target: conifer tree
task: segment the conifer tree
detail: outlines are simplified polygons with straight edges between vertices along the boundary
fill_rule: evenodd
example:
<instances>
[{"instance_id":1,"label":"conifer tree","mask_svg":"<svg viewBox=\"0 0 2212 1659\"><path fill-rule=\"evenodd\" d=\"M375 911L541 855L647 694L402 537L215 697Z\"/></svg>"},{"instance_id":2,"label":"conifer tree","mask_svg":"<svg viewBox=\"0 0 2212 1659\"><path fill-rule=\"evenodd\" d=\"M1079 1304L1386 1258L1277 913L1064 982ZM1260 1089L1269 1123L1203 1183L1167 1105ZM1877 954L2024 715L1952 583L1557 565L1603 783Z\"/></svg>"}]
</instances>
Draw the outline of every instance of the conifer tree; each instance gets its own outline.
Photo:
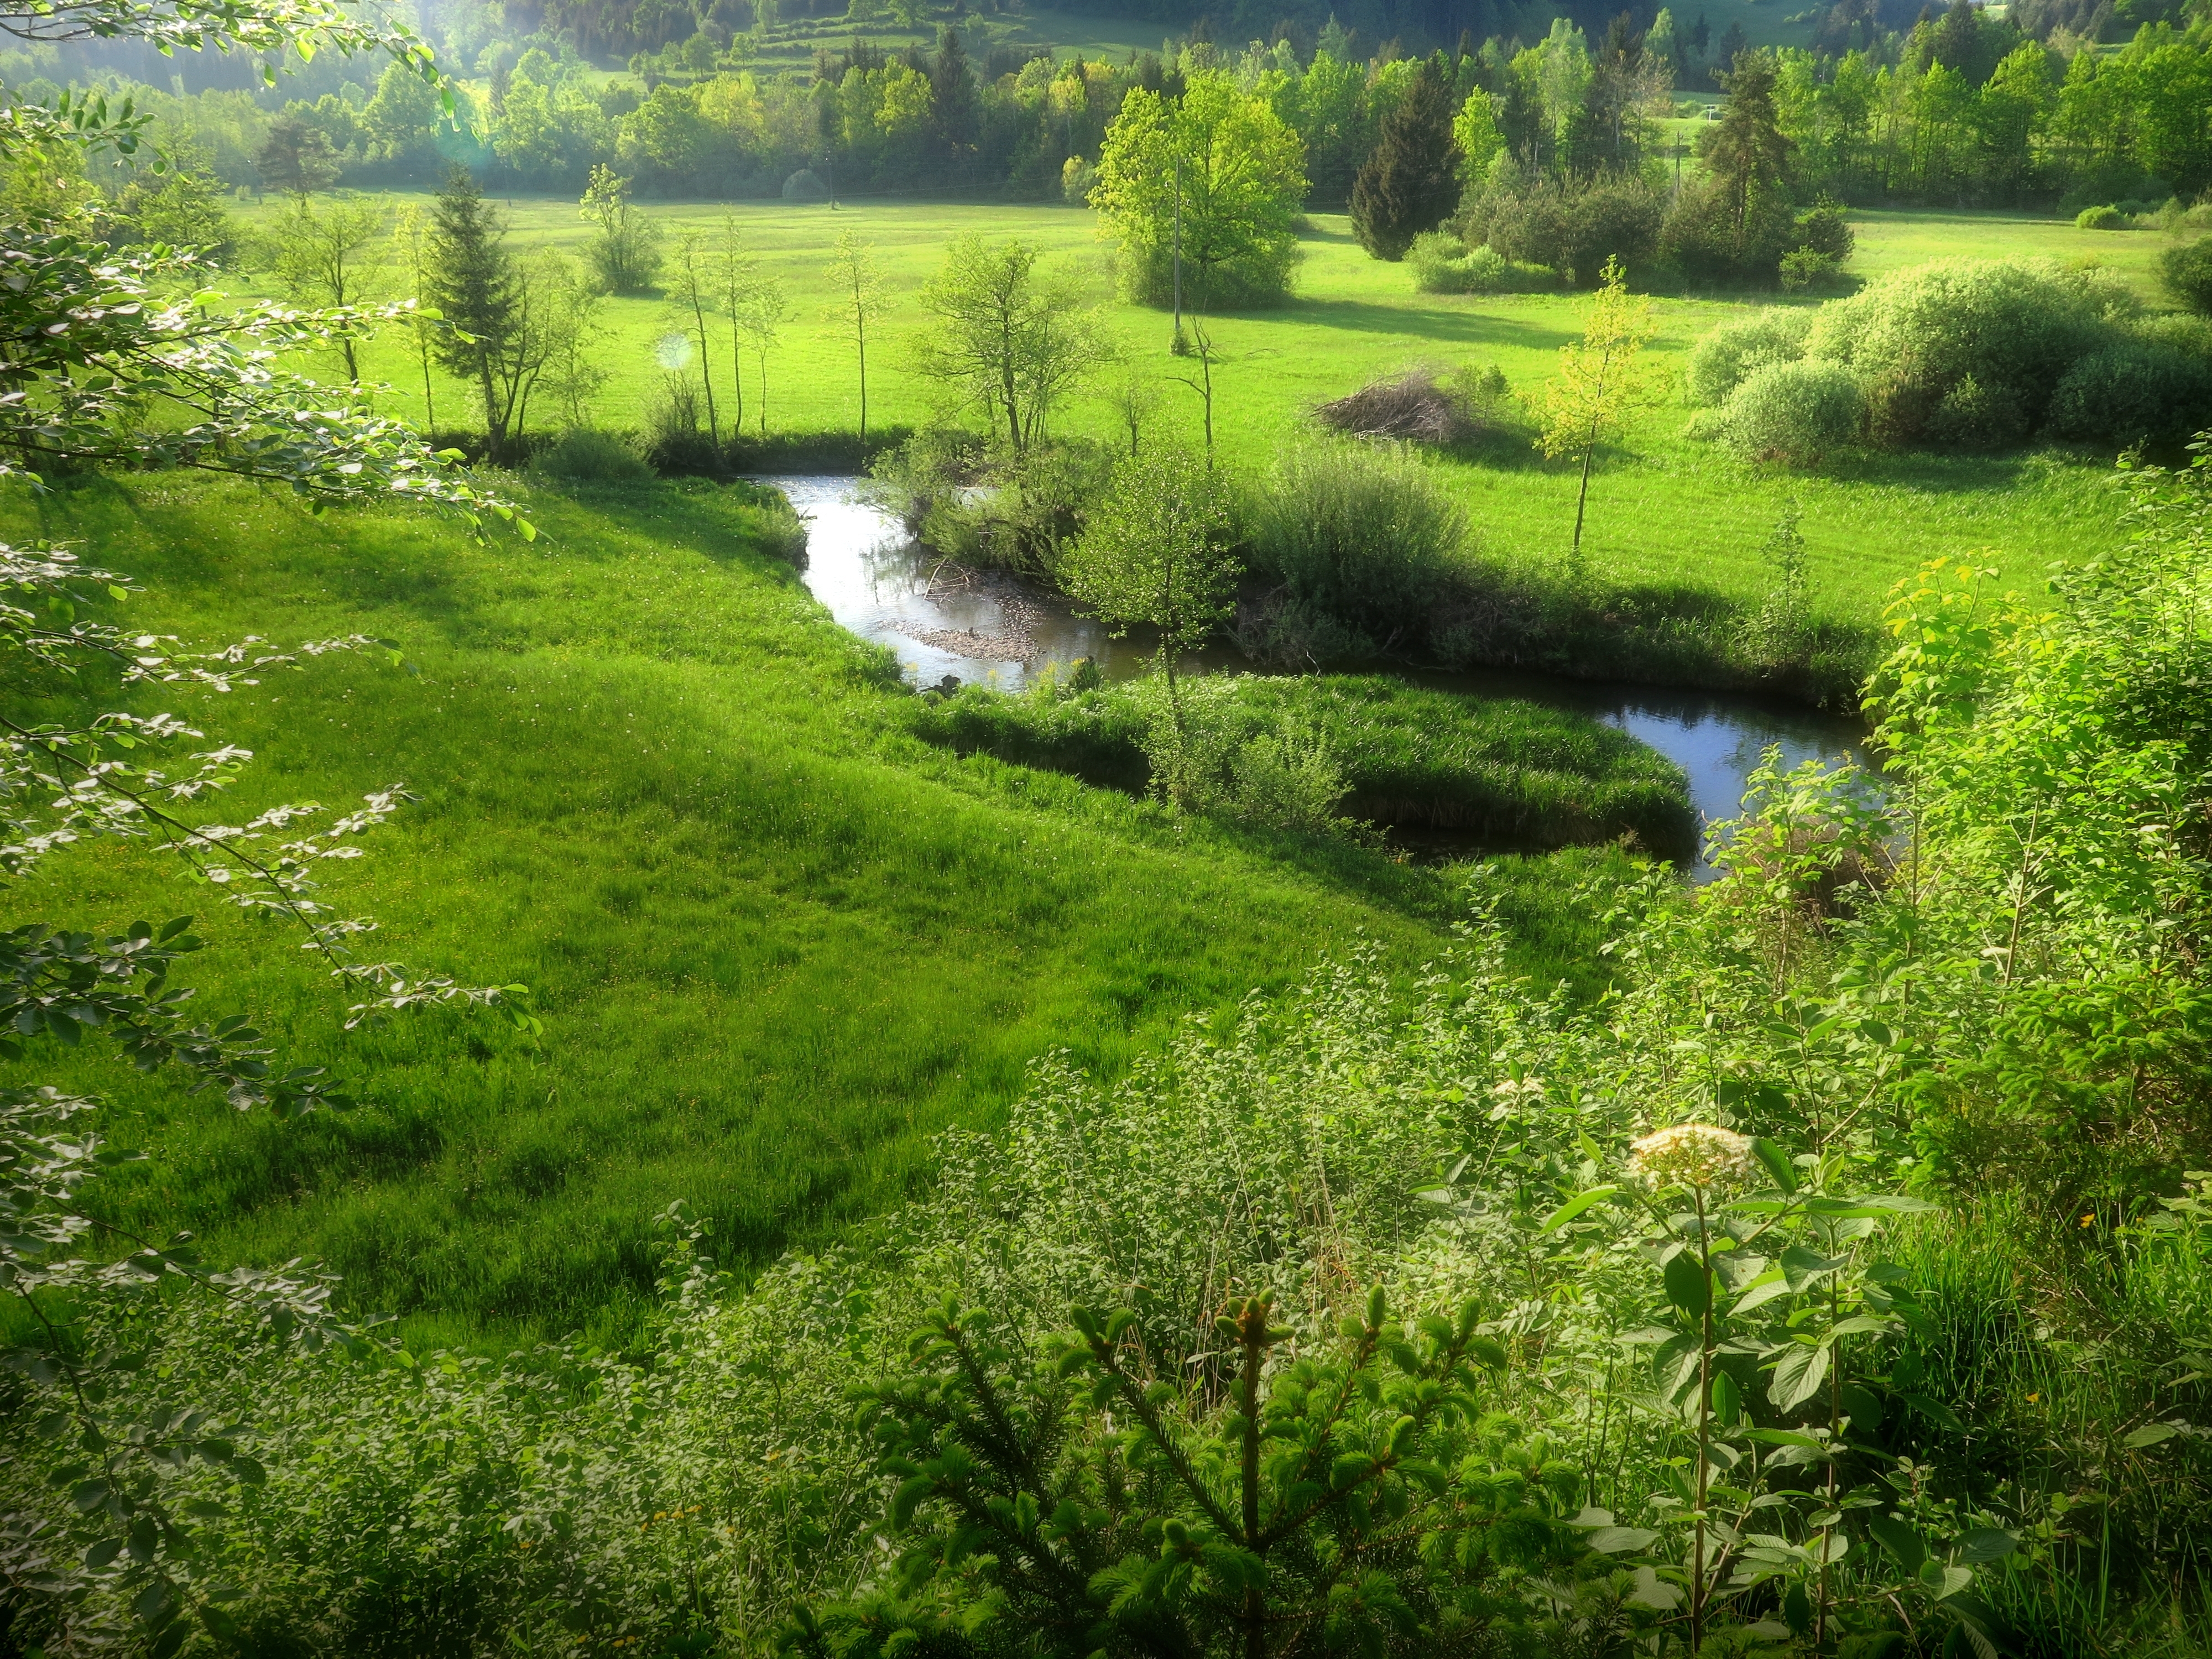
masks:
<instances>
[{"instance_id":1,"label":"conifer tree","mask_svg":"<svg viewBox=\"0 0 2212 1659\"><path fill-rule=\"evenodd\" d=\"M1376 258L1394 261L1401 258L1417 235L1437 228L1457 208L1461 192L1459 147L1453 129L1457 106L1450 75L1440 53L1424 63L1398 107L1383 120L1378 145L1355 179L1351 204L1354 228L1363 246Z\"/></svg>"},{"instance_id":2,"label":"conifer tree","mask_svg":"<svg viewBox=\"0 0 2212 1659\"><path fill-rule=\"evenodd\" d=\"M466 170L456 168L434 201L426 287L431 306L440 313L445 327L434 337L434 351L449 372L477 383L484 409L489 450L495 459L506 458L509 399L501 396L501 365L524 322L524 299L520 271L502 245L505 227Z\"/></svg>"}]
</instances>

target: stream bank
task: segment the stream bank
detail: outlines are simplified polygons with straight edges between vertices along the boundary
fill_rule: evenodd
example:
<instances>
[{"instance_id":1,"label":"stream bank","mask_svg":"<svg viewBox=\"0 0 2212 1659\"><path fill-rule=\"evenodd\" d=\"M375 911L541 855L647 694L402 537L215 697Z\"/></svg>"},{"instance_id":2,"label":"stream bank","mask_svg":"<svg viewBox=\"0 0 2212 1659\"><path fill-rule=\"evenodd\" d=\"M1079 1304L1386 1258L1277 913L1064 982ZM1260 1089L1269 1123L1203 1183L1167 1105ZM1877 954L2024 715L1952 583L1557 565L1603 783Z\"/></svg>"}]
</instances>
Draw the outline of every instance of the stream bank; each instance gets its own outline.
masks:
<instances>
[{"instance_id":1,"label":"stream bank","mask_svg":"<svg viewBox=\"0 0 2212 1659\"><path fill-rule=\"evenodd\" d=\"M948 568L917 544L896 516L866 499L858 477L814 474L759 479L783 491L809 526L805 584L847 630L895 650L909 684L937 687L947 678L1018 691L1047 670L1060 673L1088 657L1110 682L1135 678L1151 661L1142 638L1114 639L1102 625L1002 574ZM1747 779L1770 747L1778 748L1785 767L1807 760L1848 758L1870 767L1863 720L1750 693L1682 690L1503 669L1453 672L1406 672L1397 677L1433 690L1477 699L1514 699L1584 716L1625 732L1666 756L1684 769L1693 812L1705 823L1737 815ZM1216 647L1191 655L1193 666L1224 671L1267 672L1226 648ZM1701 847L1691 867L1699 876L1709 872Z\"/></svg>"}]
</instances>

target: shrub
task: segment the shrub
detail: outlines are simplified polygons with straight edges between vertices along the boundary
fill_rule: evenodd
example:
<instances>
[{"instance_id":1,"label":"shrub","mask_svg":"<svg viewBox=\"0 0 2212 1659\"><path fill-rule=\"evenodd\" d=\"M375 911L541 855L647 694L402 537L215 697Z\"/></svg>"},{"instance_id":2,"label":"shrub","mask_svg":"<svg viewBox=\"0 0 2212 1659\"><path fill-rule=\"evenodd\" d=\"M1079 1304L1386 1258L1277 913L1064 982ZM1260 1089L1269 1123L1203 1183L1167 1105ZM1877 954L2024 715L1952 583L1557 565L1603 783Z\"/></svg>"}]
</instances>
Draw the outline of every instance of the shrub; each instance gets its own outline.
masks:
<instances>
[{"instance_id":1,"label":"shrub","mask_svg":"<svg viewBox=\"0 0 2212 1659\"><path fill-rule=\"evenodd\" d=\"M2085 208L2076 216L2075 222L2076 228L2089 230L2110 230L2125 228L2126 216L2115 205L2106 204Z\"/></svg>"},{"instance_id":2,"label":"shrub","mask_svg":"<svg viewBox=\"0 0 2212 1659\"><path fill-rule=\"evenodd\" d=\"M1664 187L1632 174L1601 174L1585 180L1528 180L1510 169L1500 172L1463 210L1458 226L1465 246L1488 246L1504 261L1553 268L1570 281L1592 284L1610 257L1630 267L1648 264L1656 249L1665 211Z\"/></svg>"},{"instance_id":3,"label":"shrub","mask_svg":"<svg viewBox=\"0 0 2212 1659\"><path fill-rule=\"evenodd\" d=\"M1796 250L1825 256L1839 266L1850 258L1855 248L1855 235L1848 222L1844 207L1825 198L1810 209L1796 217Z\"/></svg>"},{"instance_id":4,"label":"shrub","mask_svg":"<svg viewBox=\"0 0 2212 1659\"><path fill-rule=\"evenodd\" d=\"M2160 274L2164 285L2175 299L2191 312L2212 318L2212 235L2164 250L2160 259Z\"/></svg>"},{"instance_id":5,"label":"shrub","mask_svg":"<svg viewBox=\"0 0 2212 1659\"><path fill-rule=\"evenodd\" d=\"M1668 210L1658 242L1659 255L1691 278L1700 281L1764 283L1775 280L1783 255L1802 243L1797 216L1787 198L1773 191L1755 195L1742 224L1736 223L1733 202L1725 188L1711 180L1685 187Z\"/></svg>"},{"instance_id":6,"label":"shrub","mask_svg":"<svg viewBox=\"0 0 2212 1659\"><path fill-rule=\"evenodd\" d=\"M1686 371L1686 387L1692 403L1710 406L1725 404L1739 385L1754 372L1771 364L1795 361L1804 355L1806 339L1814 320L1812 311L1780 307L1765 307L1743 320L1723 324L1704 337L1689 352Z\"/></svg>"},{"instance_id":7,"label":"shrub","mask_svg":"<svg viewBox=\"0 0 2212 1659\"><path fill-rule=\"evenodd\" d=\"M701 403L698 386L687 374L665 373L645 407L644 455L656 471L664 475L710 475L724 471L723 459L711 436L701 429Z\"/></svg>"},{"instance_id":8,"label":"shrub","mask_svg":"<svg viewBox=\"0 0 2212 1659\"><path fill-rule=\"evenodd\" d=\"M2063 270L2048 260L1989 261L1954 258L1883 276L1857 295L1822 306L1806 341L1805 355L1851 368L1869 392L1873 433L1879 442L1902 445L1927 437L1946 441L2007 442L2039 425L2057 382L2078 359L2118 338L2115 319L2130 302L2105 272Z\"/></svg>"},{"instance_id":9,"label":"shrub","mask_svg":"<svg viewBox=\"0 0 2212 1659\"><path fill-rule=\"evenodd\" d=\"M2136 331L2141 338L2185 356L2212 362L2212 317L2179 313L2148 319L2138 325Z\"/></svg>"},{"instance_id":10,"label":"shrub","mask_svg":"<svg viewBox=\"0 0 2212 1659\"><path fill-rule=\"evenodd\" d=\"M1777 362L1759 368L1742 381L1728 401L1726 434L1730 444L1751 455L1807 465L1858 439L1866 418L1866 399L1849 371L1835 364L1818 362Z\"/></svg>"},{"instance_id":11,"label":"shrub","mask_svg":"<svg viewBox=\"0 0 2212 1659\"><path fill-rule=\"evenodd\" d=\"M2119 447L2181 439L2212 422L2212 364L2148 342L2129 341L2083 358L2065 375L2052 399L2048 428L2055 436L2081 441L2101 441Z\"/></svg>"},{"instance_id":12,"label":"shrub","mask_svg":"<svg viewBox=\"0 0 2212 1659\"><path fill-rule=\"evenodd\" d=\"M1787 292L1801 292L1817 286L1824 286L1836 276L1839 269L1839 262L1834 256L1802 246L1782 256L1778 272L1781 287Z\"/></svg>"},{"instance_id":13,"label":"shrub","mask_svg":"<svg viewBox=\"0 0 2212 1659\"><path fill-rule=\"evenodd\" d=\"M817 203L828 199L829 192L820 178L810 169L802 168L787 176L781 188L781 196L786 201Z\"/></svg>"},{"instance_id":14,"label":"shrub","mask_svg":"<svg viewBox=\"0 0 2212 1659\"><path fill-rule=\"evenodd\" d=\"M1407 257L1414 268L1417 291L1437 293L1481 294L1537 291L1554 287L1559 278L1549 267L1510 261L1486 244L1462 252L1462 243L1449 232L1436 232L1419 237Z\"/></svg>"},{"instance_id":15,"label":"shrub","mask_svg":"<svg viewBox=\"0 0 2212 1659\"><path fill-rule=\"evenodd\" d=\"M592 428L573 428L533 454L529 470L545 477L566 483L642 483L653 476L651 469L629 442L613 434Z\"/></svg>"},{"instance_id":16,"label":"shrub","mask_svg":"<svg viewBox=\"0 0 2212 1659\"><path fill-rule=\"evenodd\" d=\"M1252 568L1282 585L1289 601L1333 619L1346 629L1352 655L1386 651L1420 636L1426 603L1463 542L1464 518L1420 459L1407 449L1338 440L1322 440L1291 445L1279 458L1273 478L1248 508Z\"/></svg>"}]
</instances>

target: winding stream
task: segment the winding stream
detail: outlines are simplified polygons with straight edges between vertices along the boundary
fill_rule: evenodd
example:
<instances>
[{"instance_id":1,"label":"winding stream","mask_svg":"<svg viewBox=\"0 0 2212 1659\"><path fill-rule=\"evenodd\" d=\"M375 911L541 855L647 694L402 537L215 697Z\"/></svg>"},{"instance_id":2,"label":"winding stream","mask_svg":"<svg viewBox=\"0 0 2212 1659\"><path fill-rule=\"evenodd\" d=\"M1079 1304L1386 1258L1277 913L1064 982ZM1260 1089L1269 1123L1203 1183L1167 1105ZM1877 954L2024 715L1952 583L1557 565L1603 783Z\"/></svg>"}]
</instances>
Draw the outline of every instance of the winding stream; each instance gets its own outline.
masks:
<instances>
[{"instance_id":1,"label":"winding stream","mask_svg":"<svg viewBox=\"0 0 2212 1659\"><path fill-rule=\"evenodd\" d=\"M932 578L933 563L895 517L862 498L855 477L811 476L763 478L785 493L810 526L805 584L848 631L895 648L911 682L934 685L948 675L1014 690L1044 667L1093 657L1110 679L1133 676L1149 659L1140 643L1110 638L1100 624L1073 615L1065 606L986 578L965 586ZM1786 764L1848 756L1867 765L1863 723L1791 703L1742 694L1678 690L1509 671L1421 675L1422 683L1474 696L1514 697L1585 714L1627 732L1673 759L1687 775L1692 806L1707 822L1736 815L1747 778L1768 745L1780 745ZM1211 666L1249 667L1228 650L1212 650L1200 658Z\"/></svg>"}]
</instances>

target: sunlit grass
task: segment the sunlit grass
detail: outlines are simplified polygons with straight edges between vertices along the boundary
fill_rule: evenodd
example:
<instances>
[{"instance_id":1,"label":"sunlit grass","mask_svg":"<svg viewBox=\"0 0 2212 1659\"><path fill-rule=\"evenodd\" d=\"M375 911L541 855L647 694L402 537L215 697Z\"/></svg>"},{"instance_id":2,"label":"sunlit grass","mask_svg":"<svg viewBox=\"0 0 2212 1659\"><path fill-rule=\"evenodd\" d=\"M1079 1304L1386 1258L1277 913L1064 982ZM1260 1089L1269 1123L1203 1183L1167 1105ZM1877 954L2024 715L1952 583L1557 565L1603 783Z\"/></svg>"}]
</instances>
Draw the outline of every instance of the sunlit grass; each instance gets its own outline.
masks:
<instances>
[{"instance_id":1,"label":"sunlit grass","mask_svg":"<svg viewBox=\"0 0 2212 1659\"><path fill-rule=\"evenodd\" d=\"M1863 629L1875 623L1889 585L1932 556L1976 556L2023 587L2039 582L2051 561L2083 557L2114 543L2109 456L2059 452L1994 456L1918 454L1869 457L1806 476L1751 465L1680 435L1690 412L1674 393L1637 415L1624 442L1599 459L1584 545L1595 574L1620 585L1685 588L1756 603L1774 580L1759 550L1768 529L1792 500L1801 507L1816 617ZM725 214L791 295L793 320L769 365L766 413L770 431L851 430L859 418L857 358L829 316L823 265L837 234L849 228L872 243L885 276L885 309L870 346L869 414L878 426L921 423L944 412L934 388L909 372L913 343L929 324L917 297L953 236L1021 237L1097 304L1129 371L1158 385L1159 429L1197 442L1201 414L1186 362L1169 356L1166 316L1115 300L1110 250L1090 211L1060 207L865 202L839 207L679 203L651 206L672 230L718 234ZM1217 319L1216 426L1220 454L1238 469L1261 469L1318 404L1412 363L1497 363L1524 393L1549 376L1559 347L1577 333L1587 300L1577 295L1443 296L1415 295L1407 270L1367 258L1340 216L1315 215L1293 303L1278 311ZM2147 283L2154 233L2081 233L2057 222L1998 215L1864 215L1860 269L1874 272L1950 253L2105 255L2132 279ZM1564 559L1574 518L1575 471L1506 446L1444 464L1442 478L1468 505L1478 544L1493 556L1547 566ZM613 373L594 417L613 427L635 426L662 373L655 349L678 325L657 299L609 300L605 358ZM1671 373L1702 333L1761 299L1659 298L1656 356ZM580 252L588 230L571 201L516 198L509 208L516 246ZM390 407L413 420L425 414L419 373L394 336L368 354ZM1108 436L1116 422L1103 394L1075 398L1060 415L1061 430ZM432 384L441 427L474 418L465 388L441 375ZM711 364L724 420L734 406L725 343ZM744 395L748 431L759 426L761 387L748 360Z\"/></svg>"},{"instance_id":2,"label":"sunlit grass","mask_svg":"<svg viewBox=\"0 0 2212 1659\"><path fill-rule=\"evenodd\" d=\"M228 698L165 696L210 731L260 752L226 817L302 797L338 807L398 781L424 798L331 884L334 902L382 921L368 948L418 969L531 986L549 1029L534 1048L489 1019L430 1015L349 1040L338 1033L344 999L314 963L142 848L109 845L65 857L19 896L15 916L103 928L194 911L211 946L192 981L222 987L216 1006L251 1012L289 1061L329 1063L361 1085L358 1111L283 1126L106 1065L64 1065L61 1077L112 1096L108 1133L157 1155L107 1187L103 1201L153 1226L196 1228L226 1260L320 1254L345 1275L355 1305L410 1314L418 1341L585 1328L618 1337L651 1290L654 1214L681 1197L713 1222L716 1252L739 1267L836 1231L914 1188L939 1128L994 1121L1035 1056L1055 1048L1110 1074L1188 1014L1226 1008L1364 939L1408 972L1443 948L1468 908L1458 877L1347 847L1241 836L986 758L961 761L907 736L876 653L836 629L781 561L757 550L759 521L725 490L666 486L582 501L535 496L542 539L471 544L456 526L377 510L310 515L285 495L187 477L84 481L40 500L6 496L6 534L62 536L148 585L126 611L137 625L206 641L258 630L285 641L361 631L400 642L409 666L340 655ZM1583 977L1587 925L1567 897L1590 854L1508 865L1507 893L1532 971Z\"/></svg>"}]
</instances>

